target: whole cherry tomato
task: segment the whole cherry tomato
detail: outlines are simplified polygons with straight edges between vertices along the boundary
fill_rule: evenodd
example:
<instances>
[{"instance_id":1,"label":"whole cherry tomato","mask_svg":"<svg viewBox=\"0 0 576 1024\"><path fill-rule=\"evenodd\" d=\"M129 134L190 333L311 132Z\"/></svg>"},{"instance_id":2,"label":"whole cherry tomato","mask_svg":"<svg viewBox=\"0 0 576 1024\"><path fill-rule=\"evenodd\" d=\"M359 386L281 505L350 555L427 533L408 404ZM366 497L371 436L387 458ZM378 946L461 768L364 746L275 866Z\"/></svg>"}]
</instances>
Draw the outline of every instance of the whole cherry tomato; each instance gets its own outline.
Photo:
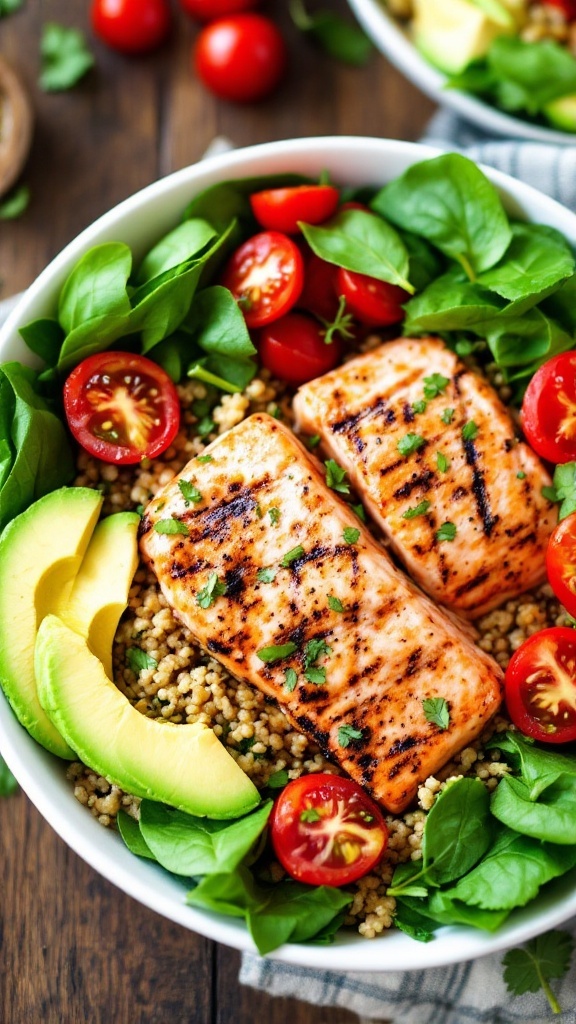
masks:
<instances>
[{"instance_id":1,"label":"whole cherry tomato","mask_svg":"<svg viewBox=\"0 0 576 1024\"><path fill-rule=\"evenodd\" d=\"M571 616L576 617L576 513L572 513L557 524L549 539L546 555L546 565L548 578L555 595Z\"/></svg>"},{"instance_id":2,"label":"whole cherry tomato","mask_svg":"<svg viewBox=\"0 0 576 1024\"><path fill-rule=\"evenodd\" d=\"M524 641L511 658L505 676L505 697L508 710L513 723L521 732L537 740L555 744L576 740L576 630L568 627L552 627L537 632Z\"/></svg>"},{"instance_id":3,"label":"whole cherry tomato","mask_svg":"<svg viewBox=\"0 0 576 1024\"><path fill-rule=\"evenodd\" d=\"M314 253L310 253L305 259L304 286L298 302L299 308L310 312L328 322L334 321L339 307L339 301L336 292L336 277L337 269L335 265L323 260Z\"/></svg>"},{"instance_id":4,"label":"whole cherry tomato","mask_svg":"<svg viewBox=\"0 0 576 1024\"><path fill-rule=\"evenodd\" d=\"M528 384L521 409L521 424L529 444L541 457L554 463L562 464L576 459L576 352L570 351L558 355L549 360L538 369Z\"/></svg>"},{"instance_id":5,"label":"whole cherry tomato","mask_svg":"<svg viewBox=\"0 0 576 1024\"><path fill-rule=\"evenodd\" d=\"M390 325L401 321L405 315L402 306L411 296L400 287L363 274L350 271L340 267L337 272L335 285L337 294L345 297L347 309L363 324L376 327Z\"/></svg>"},{"instance_id":6,"label":"whole cherry tomato","mask_svg":"<svg viewBox=\"0 0 576 1024\"><path fill-rule=\"evenodd\" d=\"M331 370L340 362L342 355L342 344L337 336L328 345L325 341L323 328L317 321L302 313L290 313L263 328L256 343L262 365L276 377L293 385L301 385Z\"/></svg>"},{"instance_id":7,"label":"whole cherry tomato","mask_svg":"<svg viewBox=\"0 0 576 1024\"><path fill-rule=\"evenodd\" d=\"M208 22L216 19L248 10L250 10L258 5L259 0L180 0L180 4L183 9L195 19L202 22Z\"/></svg>"},{"instance_id":8,"label":"whole cherry tomato","mask_svg":"<svg viewBox=\"0 0 576 1024\"><path fill-rule=\"evenodd\" d=\"M287 872L295 879L313 885L343 886L351 883L369 872L382 855L387 844L388 830L380 809L358 784L349 779L325 773L304 775L288 783L275 803L271 817L271 839L275 854Z\"/></svg>"},{"instance_id":9,"label":"whole cherry tomato","mask_svg":"<svg viewBox=\"0 0 576 1024\"><path fill-rule=\"evenodd\" d=\"M249 238L232 255L224 269L221 280L222 285L230 290L242 309L247 325L252 328L263 326L284 315L297 301L302 290L304 275L304 263L300 250L289 237L278 232L263 232Z\"/></svg>"},{"instance_id":10,"label":"whole cherry tomato","mask_svg":"<svg viewBox=\"0 0 576 1024\"><path fill-rule=\"evenodd\" d=\"M178 431L180 419L180 407L176 389L172 381L160 366L145 357L125 352L105 351L85 358L69 375L64 385L63 397L65 414L72 434L83 448L93 456L104 461L119 464L134 464L146 457L151 458L160 454L168 448Z\"/></svg>"},{"instance_id":11,"label":"whole cherry tomato","mask_svg":"<svg viewBox=\"0 0 576 1024\"><path fill-rule=\"evenodd\" d=\"M332 216L338 206L339 192L335 187L327 185L300 185L266 190L252 194L250 198L251 207L258 223L264 228L281 231L290 234L300 232L299 222L318 224Z\"/></svg>"},{"instance_id":12,"label":"whole cherry tomato","mask_svg":"<svg viewBox=\"0 0 576 1024\"><path fill-rule=\"evenodd\" d=\"M93 0L91 11L91 19L93 30L96 36L111 48L127 54L140 54L154 50L164 43L170 32L172 20L168 0Z\"/></svg>"},{"instance_id":13,"label":"whole cherry tomato","mask_svg":"<svg viewBox=\"0 0 576 1024\"><path fill-rule=\"evenodd\" d=\"M193 51L193 62L195 70L202 82L219 97L236 102L249 102L264 98L278 86L284 74L287 64L287 51L283 38L275 24L269 18L253 13L243 13L212 21L200 32Z\"/></svg>"},{"instance_id":14,"label":"whole cherry tomato","mask_svg":"<svg viewBox=\"0 0 576 1024\"><path fill-rule=\"evenodd\" d=\"M568 21L576 20L576 0L543 0L543 3L547 6L555 7L563 13Z\"/></svg>"}]
</instances>

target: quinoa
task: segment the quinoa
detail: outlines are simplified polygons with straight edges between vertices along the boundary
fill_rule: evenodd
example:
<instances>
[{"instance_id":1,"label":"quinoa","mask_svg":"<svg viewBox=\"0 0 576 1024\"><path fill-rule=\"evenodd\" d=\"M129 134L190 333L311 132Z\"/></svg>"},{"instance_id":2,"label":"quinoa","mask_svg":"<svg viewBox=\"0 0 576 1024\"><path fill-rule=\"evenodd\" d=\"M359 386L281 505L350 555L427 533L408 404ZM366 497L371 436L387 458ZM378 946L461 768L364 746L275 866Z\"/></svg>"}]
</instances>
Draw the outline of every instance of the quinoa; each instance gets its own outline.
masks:
<instances>
[{"instance_id":1,"label":"quinoa","mask_svg":"<svg viewBox=\"0 0 576 1024\"><path fill-rule=\"evenodd\" d=\"M174 616L152 572L140 564L130 590L128 606L118 627L113 648L114 682L140 714L176 724L204 723L212 727L233 758L260 789L265 787L271 775L285 769L290 780L313 772L341 773L308 738L294 729L283 712L257 689L238 681L196 644L190 632ZM201 438L198 433L199 416L193 412L194 403L207 398L205 385L191 381L177 387L182 407L181 429L169 449L152 463L146 460L136 467L118 467L102 463L82 451L78 457L77 485L99 488L104 494L103 515L144 505L195 456L201 453L207 444L251 414L262 410L291 422L290 397L285 387L262 372L242 393L222 396L209 415L214 429ZM387 849L378 866L352 886L353 901L344 924L373 939L392 927L396 900L386 895L396 864L422 859L422 837L426 816L438 795L452 780L464 776L481 779L490 791L509 770L496 749L484 750L487 739L511 726L502 714L495 718L478 739L457 754L436 776L429 777L418 790L417 806L402 815L384 817L390 834ZM505 669L512 654L529 635L547 626L568 623L568 616L547 584L510 601L476 621L477 643ZM118 788L79 762L72 762L67 771L75 796L106 827L114 827L119 809L138 819L140 800ZM134 647L146 653L149 666L134 673L128 653ZM488 369L488 375L504 401L510 397L502 381ZM283 878L283 869L273 862L268 869L272 879ZM367 351L383 338L365 338L361 348Z\"/></svg>"}]
</instances>

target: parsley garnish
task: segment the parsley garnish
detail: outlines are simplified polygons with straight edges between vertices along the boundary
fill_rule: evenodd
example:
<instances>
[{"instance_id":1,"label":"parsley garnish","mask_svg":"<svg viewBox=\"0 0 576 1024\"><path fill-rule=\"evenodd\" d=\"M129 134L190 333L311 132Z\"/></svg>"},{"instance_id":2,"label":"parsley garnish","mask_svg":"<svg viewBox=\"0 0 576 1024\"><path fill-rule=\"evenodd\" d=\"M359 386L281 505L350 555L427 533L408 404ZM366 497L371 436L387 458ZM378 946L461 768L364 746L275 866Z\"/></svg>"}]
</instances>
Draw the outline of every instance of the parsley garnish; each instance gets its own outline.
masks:
<instances>
[{"instance_id":1,"label":"parsley garnish","mask_svg":"<svg viewBox=\"0 0 576 1024\"><path fill-rule=\"evenodd\" d=\"M576 510L576 461L556 465L553 480L554 487L543 487L541 491L542 495L551 502L560 502L559 519L561 521Z\"/></svg>"},{"instance_id":2,"label":"parsley garnish","mask_svg":"<svg viewBox=\"0 0 576 1024\"><path fill-rule=\"evenodd\" d=\"M416 506L409 508L402 514L402 518L411 519L426 514L431 505L430 501L425 499Z\"/></svg>"},{"instance_id":3,"label":"parsley garnish","mask_svg":"<svg viewBox=\"0 0 576 1024\"><path fill-rule=\"evenodd\" d=\"M362 504L350 505L351 508L362 522L366 524L367 518L366 513L364 508Z\"/></svg>"},{"instance_id":4,"label":"parsley garnish","mask_svg":"<svg viewBox=\"0 0 576 1024\"><path fill-rule=\"evenodd\" d=\"M438 373L434 373L430 376L424 378L424 395L426 399L431 399L443 393L451 380Z\"/></svg>"},{"instance_id":5,"label":"parsley garnish","mask_svg":"<svg viewBox=\"0 0 576 1024\"><path fill-rule=\"evenodd\" d=\"M179 489L184 499L186 507L189 507L190 503L196 504L200 503L203 499L202 495L196 487L188 481L181 478L178 482Z\"/></svg>"},{"instance_id":6,"label":"parsley garnish","mask_svg":"<svg viewBox=\"0 0 576 1024\"><path fill-rule=\"evenodd\" d=\"M440 472L446 472L450 466L450 461L444 453L438 452L436 458L437 467Z\"/></svg>"},{"instance_id":7,"label":"parsley garnish","mask_svg":"<svg viewBox=\"0 0 576 1024\"><path fill-rule=\"evenodd\" d=\"M283 416L280 406L276 404L271 411L270 414L273 418L281 420Z\"/></svg>"},{"instance_id":8,"label":"parsley garnish","mask_svg":"<svg viewBox=\"0 0 576 1024\"><path fill-rule=\"evenodd\" d=\"M216 598L225 594L227 588L225 583L219 581L217 573L213 572L210 576L206 586L199 591L196 596L196 601L198 605L204 609L209 608L215 602Z\"/></svg>"},{"instance_id":9,"label":"parsley garnish","mask_svg":"<svg viewBox=\"0 0 576 1024\"><path fill-rule=\"evenodd\" d=\"M324 462L326 470L326 483L328 487L340 493L349 494L350 489L346 477L346 471L339 466L332 458Z\"/></svg>"},{"instance_id":10,"label":"parsley garnish","mask_svg":"<svg viewBox=\"0 0 576 1024\"><path fill-rule=\"evenodd\" d=\"M520 471L516 474L517 478L517 479L522 480L526 478L526 474L524 471Z\"/></svg>"},{"instance_id":11,"label":"parsley garnish","mask_svg":"<svg viewBox=\"0 0 576 1024\"><path fill-rule=\"evenodd\" d=\"M255 508L255 512L258 519L262 519L264 514L262 509L259 503L256 503Z\"/></svg>"},{"instance_id":12,"label":"parsley garnish","mask_svg":"<svg viewBox=\"0 0 576 1024\"><path fill-rule=\"evenodd\" d=\"M159 520L154 525L153 529L160 534L170 535L181 534L185 536L189 536L189 531L187 526L182 522L174 518Z\"/></svg>"},{"instance_id":13,"label":"parsley garnish","mask_svg":"<svg viewBox=\"0 0 576 1024\"><path fill-rule=\"evenodd\" d=\"M269 583L273 582L277 574L277 570L273 567L265 567L257 570L256 576L257 580L264 583Z\"/></svg>"},{"instance_id":14,"label":"parsley garnish","mask_svg":"<svg viewBox=\"0 0 576 1024\"><path fill-rule=\"evenodd\" d=\"M289 779L288 771L285 769L280 769L269 776L267 783L268 788L275 789L283 788L288 783Z\"/></svg>"},{"instance_id":15,"label":"parsley garnish","mask_svg":"<svg viewBox=\"0 0 576 1024\"><path fill-rule=\"evenodd\" d=\"M574 948L574 939L568 931L552 930L531 940L522 948L509 950L502 959L504 969L504 979L509 991L519 996L527 992L536 992L541 988L544 992L554 1014L563 1012L549 984L550 979L563 977L569 968Z\"/></svg>"},{"instance_id":16,"label":"parsley garnish","mask_svg":"<svg viewBox=\"0 0 576 1024\"><path fill-rule=\"evenodd\" d=\"M313 449L319 444L321 438L319 434L315 434L317 435L310 436L306 441L308 448Z\"/></svg>"},{"instance_id":17,"label":"parsley garnish","mask_svg":"<svg viewBox=\"0 0 576 1024\"><path fill-rule=\"evenodd\" d=\"M263 661L267 663L272 663L290 656L297 650L297 646L294 642L290 641L282 645L273 645L263 648L256 652L258 657Z\"/></svg>"},{"instance_id":18,"label":"parsley garnish","mask_svg":"<svg viewBox=\"0 0 576 1024\"><path fill-rule=\"evenodd\" d=\"M440 418L444 423L448 425L452 422L455 412L454 408L446 408L442 413Z\"/></svg>"},{"instance_id":19,"label":"parsley garnish","mask_svg":"<svg viewBox=\"0 0 576 1024\"><path fill-rule=\"evenodd\" d=\"M454 541L457 531L456 525L450 522L446 522L436 531L436 539L439 541Z\"/></svg>"},{"instance_id":20,"label":"parsley garnish","mask_svg":"<svg viewBox=\"0 0 576 1024\"><path fill-rule=\"evenodd\" d=\"M425 442L424 438L420 435L415 433L408 433L397 441L397 450L404 456L408 456L417 451Z\"/></svg>"},{"instance_id":21,"label":"parsley garnish","mask_svg":"<svg viewBox=\"0 0 576 1024\"><path fill-rule=\"evenodd\" d=\"M450 720L450 714L447 701L441 697L435 698L427 698L422 701L422 705L425 717L428 722L436 725L439 729L444 730L448 728Z\"/></svg>"},{"instance_id":22,"label":"parsley garnish","mask_svg":"<svg viewBox=\"0 0 576 1024\"><path fill-rule=\"evenodd\" d=\"M126 649L126 662L133 673L137 675L144 670L157 668L158 662L150 655L145 651L138 647L131 647Z\"/></svg>"},{"instance_id":23,"label":"parsley garnish","mask_svg":"<svg viewBox=\"0 0 576 1024\"><path fill-rule=\"evenodd\" d=\"M338 598L331 595L328 595L327 599L329 608L333 611L340 612L344 612L345 608L341 600Z\"/></svg>"},{"instance_id":24,"label":"parsley garnish","mask_svg":"<svg viewBox=\"0 0 576 1024\"><path fill-rule=\"evenodd\" d=\"M215 429L215 424L210 416L203 416L196 425L196 431L199 437L202 438L212 433Z\"/></svg>"},{"instance_id":25,"label":"parsley garnish","mask_svg":"<svg viewBox=\"0 0 576 1024\"><path fill-rule=\"evenodd\" d=\"M312 666L306 670L304 674L306 679L311 683L317 685L323 685L326 681L326 668L322 666Z\"/></svg>"},{"instance_id":26,"label":"parsley garnish","mask_svg":"<svg viewBox=\"0 0 576 1024\"><path fill-rule=\"evenodd\" d=\"M280 561L280 565L284 567L289 567L292 562L301 557L305 554L304 548L300 545L298 545L286 553Z\"/></svg>"},{"instance_id":27,"label":"parsley garnish","mask_svg":"<svg viewBox=\"0 0 576 1024\"><path fill-rule=\"evenodd\" d=\"M348 544L355 544L358 540L360 536L360 530L356 528L350 527L345 527L343 531L343 537L344 541Z\"/></svg>"},{"instance_id":28,"label":"parsley garnish","mask_svg":"<svg viewBox=\"0 0 576 1024\"><path fill-rule=\"evenodd\" d=\"M353 740L359 740L363 738L363 732L350 725L346 724L338 727L338 745L344 748L348 747Z\"/></svg>"},{"instance_id":29,"label":"parsley garnish","mask_svg":"<svg viewBox=\"0 0 576 1024\"><path fill-rule=\"evenodd\" d=\"M318 658L332 653L332 650L322 637L308 641L305 647L304 654L304 670L305 678L310 682L316 684L323 684L326 680L326 669L315 664Z\"/></svg>"},{"instance_id":30,"label":"parsley garnish","mask_svg":"<svg viewBox=\"0 0 576 1024\"><path fill-rule=\"evenodd\" d=\"M285 677L284 686L287 692L293 692L296 686L298 681L298 677L296 672L293 668L289 668L286 670Z\"/></svg>"},{"instance_id":31,"label":"parsley garnish","mask_svg":"<svg viewBox=\"0 0 576 1024\"><path fill-rule=\"evenodd\" d=\"M197 461L201 463L208 463L212 461L213 461L213 457L209 454L205 454L207 455L198 455L197 457Z\"/></svg>"},{"instance_id":32,"label":"parsley garnish","mask_svg":"<svg viewBox=\"0 0 576 1024\"><path fill-rule=\"evenodd\" d=\"M424 400L418 400L412 404L412 411L416 414L421 414L425 412L427 407L427 402Z\"/></svg>"},{"instance_id":33,"label":"parsley garnish","mask_svg":"<svg viewBox=\"0 0 576 1024\"><path fill-rule=\"evenodd\" d=\"M469 421L462 427L462 438L465 440L474 440L478 434L479 430L477 424L473 421Z\"/></svg>"},{"instance_id":34,"label":"parsley garnish","mask_svg":"<svg viewBox=\"0 0 576 1024\"><path fill-rule=\"evenodd\" d=\"M303 822L315 822L320 820L321 816L316 808L311 807L303 810L300 815L300 820Z\"/></svg>"},{"instance_id":35,"label":"parsley garnish","mask_svg":"<svg viewBox=\"0 0 576 1024\"><path fill-rule=\"evenodd\" d=\"M277 507L273 507L268 510L268 512L270 519L272 525L277 525L280 519L280 511Z\"/></svg>"}]
</instances>

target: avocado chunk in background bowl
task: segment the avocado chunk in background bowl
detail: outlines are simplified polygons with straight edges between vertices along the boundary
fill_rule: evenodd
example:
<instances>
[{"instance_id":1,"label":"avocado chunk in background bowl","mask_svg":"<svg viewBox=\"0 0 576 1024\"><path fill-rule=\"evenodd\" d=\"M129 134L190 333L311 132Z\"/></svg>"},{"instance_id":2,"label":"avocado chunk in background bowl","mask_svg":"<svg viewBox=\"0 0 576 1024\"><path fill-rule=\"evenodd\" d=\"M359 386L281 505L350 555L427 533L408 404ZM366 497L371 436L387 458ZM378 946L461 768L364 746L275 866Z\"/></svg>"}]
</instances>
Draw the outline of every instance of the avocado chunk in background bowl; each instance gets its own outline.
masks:
<instances>
[{"instance_id":1,"label":"avocado chunk in background bowl","mask_svg":"<svg viewBox=\"0 0 576 1024\"><path fill-rule=\"evenodd\" d=\"M253 809L260 801L258 790L219 741L212 729L203 724L176 725L147 718L134 708L106 674L100 660L89 650L86 640L54 615L49 615L42 621L37 635L35 660L40 701L56 728L85 763L110 781L136 796L166 803L190 814L215 818L236 818Z\"/></svg>"}]
</instances>

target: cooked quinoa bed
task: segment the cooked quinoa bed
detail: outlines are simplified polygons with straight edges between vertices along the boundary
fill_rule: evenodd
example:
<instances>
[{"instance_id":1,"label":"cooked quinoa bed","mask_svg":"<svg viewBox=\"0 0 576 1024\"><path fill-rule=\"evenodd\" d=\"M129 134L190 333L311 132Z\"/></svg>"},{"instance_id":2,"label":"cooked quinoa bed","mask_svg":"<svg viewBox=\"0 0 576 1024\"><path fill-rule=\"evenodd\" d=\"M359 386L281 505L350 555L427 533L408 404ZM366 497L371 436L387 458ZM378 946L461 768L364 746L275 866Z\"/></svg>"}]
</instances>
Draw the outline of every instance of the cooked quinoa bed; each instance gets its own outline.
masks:
<instances>
[{"instance_id":1,"label":"cooked quinoa bed","mask_svg":"<svg viewBox=\"0 0 576 1024\"><path fill-rule=\"evenodd\" d=\"M176 724L200 721L211 726L238 763L260 789L266 786L270 776L284 768L291 779L313 771L340 773L305 736L295 730L279 708L256 689L231 677L225 669L195 644L188 630L175 619L152 573L141 564L134 578L127 608L120 623L114 645L114 681L138 711L151 718L161 718ZM224 395L209 414L215 430L200 438L197 418L192 411L193 402L207 398L204 385L191 381L178 388L183 411L181 430L166 453L151 464L145 461L137 467L119 467L102 463L80 452L76 485L100 488L104 494L104 515L144 505L207 444L257 410L290 418L289 398L281 385L270 381L264 372L240 394ZM495 749L485 754L483 745L494 732L508 729L509 721L499 716L483 735L419 788L417 807L400 816L386 815L390 835L387 849L379 868L353 885L354 899L345 923L371 939L392 926L395 900L385 895L396 863L419 859L426 812L449 780L463 775L480 778L490 790L508 770ZM510 657L527 636L547 626L567 623L567 615L546 584L477 620L478 644L505 668ZM78 762L71 763L67 773L77 799L106 827L113 827L120 808L138 819L140 802ZM134 672L127 651L135 647L149 655L151 667ZM272 877L282 878L282 867L272 864ZM381 340L373 339L362 347L367 348Z\"/></svg>"}]
</instances>

